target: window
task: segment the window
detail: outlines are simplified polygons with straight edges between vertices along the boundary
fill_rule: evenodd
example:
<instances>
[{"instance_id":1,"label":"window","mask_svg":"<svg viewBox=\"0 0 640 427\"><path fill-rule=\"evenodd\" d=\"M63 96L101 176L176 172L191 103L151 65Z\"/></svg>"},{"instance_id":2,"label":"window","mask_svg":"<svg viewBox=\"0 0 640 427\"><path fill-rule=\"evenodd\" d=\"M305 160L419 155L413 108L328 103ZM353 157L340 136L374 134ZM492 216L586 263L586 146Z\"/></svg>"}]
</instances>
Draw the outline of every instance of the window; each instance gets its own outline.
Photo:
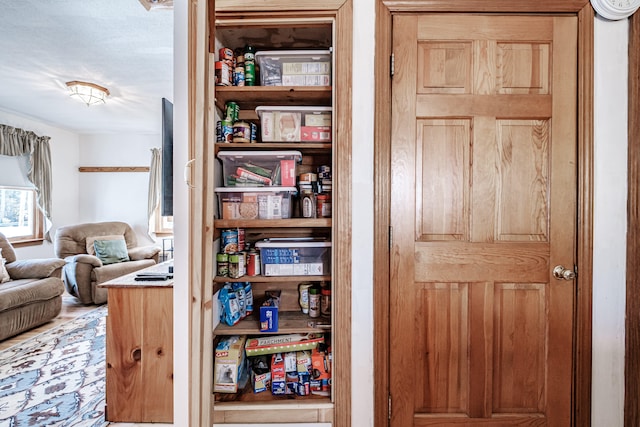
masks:
<instances>
[{"instance_id":1,"label":"window","mask_svg":"<svg viewBox=\"0 0 640 427\"><path fill-rule=\"evenodd\" d=\"M38 209L36 201L36 193L35 189L0 186L0 231L13 243L38 240L43 239L43 217L42 212Z\"/></svg>"},{"instance_id":2,"label":"window","mask_svg":"<svg viewBox=\"0 0 640 427\"><path fill-rule=\"evenodd\" d=\"M154 223L153 231L160 236L173 235L173 216L161 216L161 206L159 202L154 212L154 218L153 225Z\"/></svg>"}]
</instances>

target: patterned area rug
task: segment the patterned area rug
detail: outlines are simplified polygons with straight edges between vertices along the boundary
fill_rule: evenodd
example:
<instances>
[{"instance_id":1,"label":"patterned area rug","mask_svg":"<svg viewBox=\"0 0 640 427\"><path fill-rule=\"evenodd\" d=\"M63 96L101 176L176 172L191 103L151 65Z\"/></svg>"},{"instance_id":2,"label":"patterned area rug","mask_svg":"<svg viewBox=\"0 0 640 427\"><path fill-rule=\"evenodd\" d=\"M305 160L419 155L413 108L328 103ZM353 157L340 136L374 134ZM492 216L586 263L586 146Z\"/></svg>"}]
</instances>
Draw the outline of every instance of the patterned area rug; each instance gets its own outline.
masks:
<instances>
[{"instance_id":1,"label":"patterned area rug","mask_svg":"<svg viewBox=\"0 0 640 427\"><path fill-rule=\"evenodd\" d=\"M105 338L107 305L103 306L17 345L0 352L0 427L42 427L46 426L67 427L100 427L108 425L104 417L105 395Z\"/></svg>"}]
</instances>

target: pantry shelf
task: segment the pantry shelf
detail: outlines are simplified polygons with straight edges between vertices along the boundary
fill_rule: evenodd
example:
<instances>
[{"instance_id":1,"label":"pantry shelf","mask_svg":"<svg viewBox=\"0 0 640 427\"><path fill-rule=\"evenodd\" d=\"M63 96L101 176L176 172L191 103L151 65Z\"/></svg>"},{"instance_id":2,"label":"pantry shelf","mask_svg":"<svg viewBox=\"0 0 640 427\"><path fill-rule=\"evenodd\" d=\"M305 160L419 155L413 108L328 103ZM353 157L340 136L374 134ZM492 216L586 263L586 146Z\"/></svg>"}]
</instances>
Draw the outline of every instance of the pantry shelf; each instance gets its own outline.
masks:
<instances>
[{"instance_id":1,"label":"pantry shelf","mask_svg":"<svg viewBox=\"0 0 640 427\"><path fill-rule=\"evenodd\" d=\"M236 219L232 220L216 219L215 224L215 229L236 228L298 228L302 227L307 228L330 228L332 224L331 218L292 218L290 219L274 219L262 220L258 219L242 220Z\"/></svg>"},{"instance_id":2,"label":"pantry shelf","mask_svg":"<svg viewBox=\"0 0 640 427\"><path fill-rule=\"evenodd\" d=\"M315 152L320 153L331 150L333 144L329 143L290 142L268 142L246 143L230 143L220 142L215 144L216 155L219 150L245 150L249 149L254 150L289 150L293 149L302 151L304 153L308 153L310 154Z\"/></svg>"},{"instance_id":3,"label":"pantry shelf","mask_svg":"<svg viewBox=\"0 0 640 427\"><path fill-rule=\"evenodd\" d=\"M300 409L304 410L317 409L331 409L333 406L329 397L325 396L311 394L306 396L290 395L285 395L275 396L270 393L265 392L256 394L251 390L251 386L247 385L241 392L233 394L229 393L214 393L213 396L216 406L215 411L236 410L277 410L279 405L286 401L287 406L281 409ZM237 406L233 404L237 402L243 402L242 406ZM296 401L296 407L291 406L292 401Z\"/></svg>"},{"instance_id":4,"label":"pantry shelf","mask_svg":"<svg viewBox=\"0 0 640 427\"><path fill-rule=\"evenodd\" d=\"M331 281L331 275L311 276L260 276L262 275L254 276L248 276L246 275L239 278L234 278L218 276L214 278L214 283L235 282L269 283L274 283L289 282L293 283L308 282Z\"/></svg>"},{"instance_id":5,"label":"pantry shelf","mask_svg":"<svg viewBox=\"0 0 640 427\"><path fill-rule=\"evenodd\" d=\"M257 106L272 105L321 106L330 106L332 99L332 86L308 86L304 87L292 86L215 86L216 106L224 111L225 106L228 101L233 101L241 104L243 109L248 110L255 110Z\"/></svg>"},{"instance_id":6,"label":"pantry shelf","mask_svg":"<svg viewBox=\"0 0 640 427\"><path fill-rule=\"evenodd\" d=\"M329 333L331 328L330 319L316 318L310 318L308 314L304 314L301 312L283 312L279 313L279 327L277 332L261 333L260 328L257 311L249 317L240 321L236 325L231 326L221 323L214 329L214 336L243 335L272 335L276 334L309 333ZM326 324L327 328L309 326L310 321L314 321L321 325Z\"/></svg>"}]
</instances>

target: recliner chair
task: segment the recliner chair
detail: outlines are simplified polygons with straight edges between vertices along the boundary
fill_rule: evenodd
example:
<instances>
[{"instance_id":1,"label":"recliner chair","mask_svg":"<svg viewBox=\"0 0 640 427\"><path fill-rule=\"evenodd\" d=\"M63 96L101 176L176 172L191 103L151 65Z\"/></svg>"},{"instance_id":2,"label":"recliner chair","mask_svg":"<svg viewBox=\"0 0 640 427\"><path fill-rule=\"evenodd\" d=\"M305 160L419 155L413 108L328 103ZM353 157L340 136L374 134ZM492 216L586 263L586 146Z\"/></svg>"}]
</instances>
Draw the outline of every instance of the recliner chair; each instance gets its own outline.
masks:
<instances>
[{"instance_id":1,"label":"recliner chair","mask_svg":"<svg viewBox=\"0 0 640 427\"><path fill-rule=\"evenodd\" d=\"M155 246L138 246L136 234L129 224L117 221L110 222L86 223L61 227L57 230L54 241L55 254L66 261L63 271L63 278L67 292L80 300L84 304L101 304L107 302L107 290L96 285L153 265L157 263L161 249ZM126 247L123 257L120 250L120 256L112 257L106 257L104 252L95 253L94 242L102 244L108 241L123 240Z\"/></svg>"}]
</instances>

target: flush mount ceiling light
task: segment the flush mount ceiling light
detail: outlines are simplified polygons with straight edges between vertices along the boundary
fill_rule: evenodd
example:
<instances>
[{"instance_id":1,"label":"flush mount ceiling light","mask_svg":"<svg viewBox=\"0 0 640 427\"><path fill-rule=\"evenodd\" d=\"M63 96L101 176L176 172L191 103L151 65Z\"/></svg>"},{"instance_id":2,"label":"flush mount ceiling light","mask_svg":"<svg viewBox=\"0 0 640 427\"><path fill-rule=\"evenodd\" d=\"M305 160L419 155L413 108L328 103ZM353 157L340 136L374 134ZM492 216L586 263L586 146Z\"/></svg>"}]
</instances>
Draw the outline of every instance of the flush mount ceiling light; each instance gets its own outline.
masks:
<instances>
[{"instance_id":1,"label":"flush mount ceiling light","mask_svg":"<svg viewBox=\"0 0 640 427\"><path fill-rule=\"evenodd\" d=\"M108 89L93 83L78 81L71 81L66 83L72 97L78 99L87 104L88 106L106 102L106 97L110 94Z\"/></svg>"},{"instance_id":2,"label":"flush mount ceiling light","mask_svg":"<svg viewBox=\"0 0 640 427\"><path fill-rule=\"evenodd\" d=\"M173 7L173 0L139 0L141 4L145 7L147 11L154 9L172 9Z\"/></svg>"}]
</instances>

